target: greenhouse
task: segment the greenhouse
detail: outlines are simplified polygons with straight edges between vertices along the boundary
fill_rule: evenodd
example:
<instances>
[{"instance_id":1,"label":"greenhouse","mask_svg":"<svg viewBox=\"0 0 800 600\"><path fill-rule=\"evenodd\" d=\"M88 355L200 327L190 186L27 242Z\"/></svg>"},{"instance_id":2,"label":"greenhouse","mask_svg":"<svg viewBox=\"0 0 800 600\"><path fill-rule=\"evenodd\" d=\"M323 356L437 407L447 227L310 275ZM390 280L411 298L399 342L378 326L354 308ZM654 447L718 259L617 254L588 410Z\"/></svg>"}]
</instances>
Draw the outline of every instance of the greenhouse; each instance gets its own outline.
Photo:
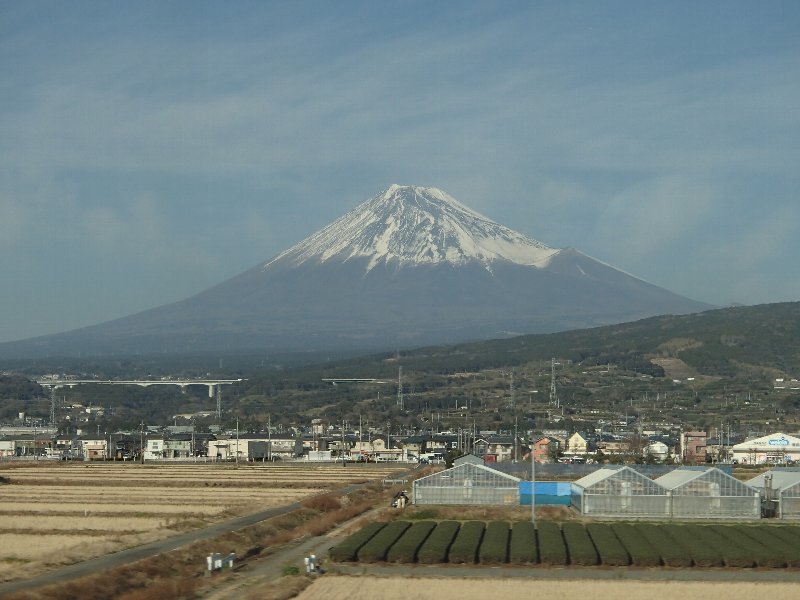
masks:
<instances>
[{"instance_id":1,"label":"greenhouse","mask_svg":"<svg viewBox=\"0 0 800 600\"><path fill-rule=\"evenodd\" d=\"M441 505L445 504L456 505L519 505L519 479L479 464L466 462L452 468L419 479L413 482L412 503L419 505Z\"/></svg>"},{"instance_id":2,"label":"greenhouse","mask_svg":"<svg viewBox=\"0 0 800 600\"><path fill-rule=\"evenodd\" d=\"M669 498L666 490L651 479L628 467L619 468L602 468L574 482L571 488L571 504L584 516L619 517L663 518L669 516Z\"/></svg>"},{"instance_id":3,"label":"greenhouse","mask_svg":"<svg viewBox=\"0 0 800 600\"><path fill-rule=\"evenodd\" d=\"M761 518L761 502L759 493L753 488L716 468L705 469L677 469L656 479L655 482L667 489L671 496L671 517L678 518Z\"/></svg>"},{"instance_id":4,"label":"greenhouse","mask_svg":"<svg viewBox=\"0 0 800 600\"><path fill-rule=\"evenodd\" d=\"M770 511L766 515L787 519L800 519L800 471L776 470L771 470L747 481L747 485L760 492L765 508Z\"/></svg>"}]
</instances>

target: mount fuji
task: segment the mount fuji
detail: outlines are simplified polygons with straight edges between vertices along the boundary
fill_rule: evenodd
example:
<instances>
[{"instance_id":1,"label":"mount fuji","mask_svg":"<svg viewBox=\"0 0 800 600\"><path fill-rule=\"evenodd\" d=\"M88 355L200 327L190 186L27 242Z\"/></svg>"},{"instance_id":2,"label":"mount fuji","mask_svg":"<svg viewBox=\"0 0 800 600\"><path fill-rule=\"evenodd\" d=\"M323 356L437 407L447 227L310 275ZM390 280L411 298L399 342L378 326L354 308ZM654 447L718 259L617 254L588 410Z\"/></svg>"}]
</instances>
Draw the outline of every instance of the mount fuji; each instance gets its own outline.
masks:
<instances>
[{"instance_id":1,"label":"mount fuji","mask_svg":"<svg viewBox=\"0 0 800 600\"><path fill-rule=\"evenodd\" d=\"M271 259L191 298L119 319L73 331L0 345L0 356L76 355L266 350L277 351L387 349L558 331L618 323L663 314L686 314L714 308L662 289L570 248L555 249L486 218L437 188L392 185L309 237Z\"/></svg>"}]
</instances>

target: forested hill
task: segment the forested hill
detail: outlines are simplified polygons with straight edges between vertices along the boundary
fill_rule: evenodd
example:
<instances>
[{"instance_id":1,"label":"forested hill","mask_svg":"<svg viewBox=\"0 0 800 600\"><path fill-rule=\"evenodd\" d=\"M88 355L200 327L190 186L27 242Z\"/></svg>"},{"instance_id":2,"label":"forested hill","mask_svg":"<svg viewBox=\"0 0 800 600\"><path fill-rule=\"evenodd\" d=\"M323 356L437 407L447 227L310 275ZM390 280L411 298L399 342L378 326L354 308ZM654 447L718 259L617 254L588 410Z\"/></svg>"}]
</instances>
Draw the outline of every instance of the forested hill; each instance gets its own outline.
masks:
<instances>
[{"instance_id":1,"label":"forested hill","mask_svg":"<svg viewBox=\"0 0 800 600\"><path fill-rule=\"evenodd\" d=\"M506 339L438 347L430 347L402 353L402 365L415 370L465 371L516 366L532 360L556 358L589 365L611 363L658 375L660 367L649 362L651 358L668 357L681 359L702 374L736 376L756 370L791 376L800 376L800 302L720 309L692 315L655 317L624 324L543 335L529 335ZM374 368L375 362L363 359L340 365L344 372L352 372L360 366Z\"/></svg>"}]
</instances>

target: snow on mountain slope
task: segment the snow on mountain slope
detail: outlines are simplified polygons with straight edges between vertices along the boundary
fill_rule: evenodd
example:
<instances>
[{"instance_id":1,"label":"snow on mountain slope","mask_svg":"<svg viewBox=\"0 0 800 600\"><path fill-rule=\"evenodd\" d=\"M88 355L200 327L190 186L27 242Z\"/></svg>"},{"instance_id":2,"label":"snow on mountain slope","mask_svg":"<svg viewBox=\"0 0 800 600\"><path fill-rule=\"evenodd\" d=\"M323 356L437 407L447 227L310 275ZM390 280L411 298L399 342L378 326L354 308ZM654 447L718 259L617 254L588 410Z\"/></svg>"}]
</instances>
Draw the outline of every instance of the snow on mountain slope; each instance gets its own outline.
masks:
<instances>
[{"instance_id":1,"label":"snow on mountain slope","mask_svg":"<svg viewBox=\"0 0 800 600\"><path fill-rule=\"evenodd\" d=\"M559 250L551 248L529 237L496 223L465 206L444 191L430 187L392 185L327 226L279 255L264 265L265 269L274 263L283 262L296 266L309 261L347 260L358 257L369 258L366 270L370 271L379 264L396 261L401 265L414 265L447 263L459 265L476 260L491 272L492 261L503 260L522 265L544 267Z\"/></svg>"}]
</instances>

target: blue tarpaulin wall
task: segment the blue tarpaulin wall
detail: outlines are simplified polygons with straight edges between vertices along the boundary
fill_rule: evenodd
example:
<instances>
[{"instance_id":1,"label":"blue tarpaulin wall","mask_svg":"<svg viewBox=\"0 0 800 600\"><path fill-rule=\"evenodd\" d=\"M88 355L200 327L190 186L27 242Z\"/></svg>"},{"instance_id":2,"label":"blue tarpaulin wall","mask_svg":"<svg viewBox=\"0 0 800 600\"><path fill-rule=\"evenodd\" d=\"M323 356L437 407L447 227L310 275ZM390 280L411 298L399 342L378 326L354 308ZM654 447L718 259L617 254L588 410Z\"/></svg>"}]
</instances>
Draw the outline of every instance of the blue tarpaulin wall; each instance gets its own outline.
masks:
<instances>
[{"instance_id":1,"label":"blue tarpaulin wall","mask_svg":"<svg viewBox=\"0 0 800 600\"><path fill-rule=\"evenodd\" d=\"M569 505L571 497L571 484L568 482L543 482L537 481L535 484L535 501L536 505ZM521 505L531 505L531 492L532 482L528 481L521 481L519 485Z\"/></svg>"}]
</instances>

